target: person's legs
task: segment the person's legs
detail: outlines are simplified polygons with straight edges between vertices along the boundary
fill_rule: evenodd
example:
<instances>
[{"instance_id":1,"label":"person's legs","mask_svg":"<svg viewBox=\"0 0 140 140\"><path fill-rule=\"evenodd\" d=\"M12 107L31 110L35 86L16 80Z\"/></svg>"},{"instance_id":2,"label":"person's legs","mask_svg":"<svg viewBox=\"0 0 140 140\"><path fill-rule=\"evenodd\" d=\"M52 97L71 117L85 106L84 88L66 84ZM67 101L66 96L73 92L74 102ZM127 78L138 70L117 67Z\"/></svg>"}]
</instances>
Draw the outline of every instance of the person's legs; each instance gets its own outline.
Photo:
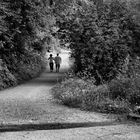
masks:
<instances>
[{"instance_id":1,"label":"person's legs","mask_svg":"<svg viewBox=\"0 0 140 140\"><path fill-rule=\"evenodd\" d=\"M59 73L60 65L60 64L57 64L57 70Z\"/></svg>"},{"instance_id":2,"label":"person's legs","mask_svg":"<svg viewBox=\"0 0 140 140\"><path fill-rule=\"evenodd\" d=\"M56 66L56 73L57 71L57 64L55 64Z\"/></svg>"},{"instance_id":3,"label":"person's legs","mask_svg":"<svg viewBox=\"0 0 140 140\"><path fill-rule=\"evenodd\" d=\"M50 68L50 72L51 72L52 66L50 62L49 64Z\"/></svg>"},{"instance_id":4,"label":"person's legs","mask_svg":"<svg viewBox=\"0 0 140 140\"><path fill-rule=\"evenodd\" d=\"M50 63L50 72L54 71L53 70L53 63Z\"/></svg>"},{"instance_id":5,"label":"person's legs","mask_svg":"<svg viewBox=\"0 0 140 140\"><path fill-rule=\"evenodd\" d=\"M56 64L56 72L59 72L60 64Z\"/></svg>"}]
</instances>

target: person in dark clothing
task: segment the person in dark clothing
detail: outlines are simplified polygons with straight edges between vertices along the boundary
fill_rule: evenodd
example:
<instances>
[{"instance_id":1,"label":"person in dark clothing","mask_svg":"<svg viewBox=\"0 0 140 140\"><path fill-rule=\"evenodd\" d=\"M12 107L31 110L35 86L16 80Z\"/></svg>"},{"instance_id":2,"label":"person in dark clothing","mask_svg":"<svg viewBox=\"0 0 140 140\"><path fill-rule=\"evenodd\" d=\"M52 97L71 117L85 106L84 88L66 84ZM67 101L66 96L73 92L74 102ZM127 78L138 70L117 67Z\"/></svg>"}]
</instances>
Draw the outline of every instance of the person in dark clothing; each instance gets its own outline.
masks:
<instances>
[{"instance_id":1,"label":"person in dark clothing","mask_svg":"<svg viewBox=\"0 0 140 140\"><path fill-rule=\"evenodd\" d=\"M51 53L50 56L48 59L49 60L50 72L53 72L54 63L54 59Z\"/></svg>"}]
</instances>

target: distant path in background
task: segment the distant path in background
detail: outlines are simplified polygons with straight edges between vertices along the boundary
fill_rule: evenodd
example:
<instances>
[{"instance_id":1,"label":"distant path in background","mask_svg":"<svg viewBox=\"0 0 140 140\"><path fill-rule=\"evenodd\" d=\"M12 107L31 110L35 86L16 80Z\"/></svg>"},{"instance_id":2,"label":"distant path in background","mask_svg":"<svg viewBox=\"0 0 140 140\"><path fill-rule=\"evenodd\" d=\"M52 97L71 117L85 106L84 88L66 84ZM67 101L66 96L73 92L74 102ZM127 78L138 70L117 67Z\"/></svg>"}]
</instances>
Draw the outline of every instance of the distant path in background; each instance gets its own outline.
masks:
<instances>
[{"instance_id":1,"label":"distant path in background","mask_svg":"<svg viewBox=\"0 0 140 140\"><path fill-rule=\"evenodd\" d=\"M99 113L82 111L78 109L70 108L62 105L56 102L53 98L50 91L52 87L64 77L64 73L68 71L72 63L69 59L69 51L62 50L60 54L62 58L62 65L59 73L50 73L48 66L46 71L37 78L16 87L0 91L0 140L66 140L94 140L98 139L103 140L125 140L123 139L130 140L140 140L140 126L138 125L123 123L116 123L113 118L106 114L101 114ZM56 52L52 55L56 56Z\"/></svg>"}]
</instances>

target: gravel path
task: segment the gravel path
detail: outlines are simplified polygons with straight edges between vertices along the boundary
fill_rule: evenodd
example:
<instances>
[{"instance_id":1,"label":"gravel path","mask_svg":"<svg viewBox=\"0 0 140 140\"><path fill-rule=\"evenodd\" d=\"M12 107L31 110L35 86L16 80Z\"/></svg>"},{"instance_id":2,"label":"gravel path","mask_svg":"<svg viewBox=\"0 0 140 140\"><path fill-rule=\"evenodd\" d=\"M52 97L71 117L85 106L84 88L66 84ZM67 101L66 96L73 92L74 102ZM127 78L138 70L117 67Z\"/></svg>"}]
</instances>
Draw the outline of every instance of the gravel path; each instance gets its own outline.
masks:
<instances>
[{"instance_id":1,"label":"gravel path","mask_svg":"<svg viewBox=\"0 0 140 140\"><path fill-rule=\"evenodd\" d=\"M53 139L63 140L67 139L74 140L88 140L99 139L104 140L108 139L113 140L125 140L123 139L130 140L128 139L135 140L140 140L140 126L128 123L116 123L109 115L92 112L81 111L81 110L70 108L57 103L53 98L50 91L53 86L60 80L63 78L65 72L69 69L70 65L68 57L69 56L68 52L63 51L61 54L63 63L60 73L51 73L47 71L42 74L41 76L26 83L13 88L8 89L0 92L0 140L55 140Z\"/></svg>"}]
</instances>

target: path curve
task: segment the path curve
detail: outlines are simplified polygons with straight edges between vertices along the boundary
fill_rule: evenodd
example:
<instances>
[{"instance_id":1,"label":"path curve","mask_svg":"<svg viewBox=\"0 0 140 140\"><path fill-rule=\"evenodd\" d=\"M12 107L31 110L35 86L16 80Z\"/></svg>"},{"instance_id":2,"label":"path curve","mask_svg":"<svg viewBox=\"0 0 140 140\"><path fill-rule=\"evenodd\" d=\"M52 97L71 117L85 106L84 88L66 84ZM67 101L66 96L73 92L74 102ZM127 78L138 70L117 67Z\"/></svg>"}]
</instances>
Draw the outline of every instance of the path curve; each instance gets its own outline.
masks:
<instances>
[{"instance_id":1,"label":"path curve","mask_svg":"<svg viewBox=\"0 0 140 140\"><path fill-rule=\"evenodd\" d=\"M25 124L29 122L38 122L40 123L45 122L43 123L50 122L74 122L95 121L100 121L100 119L103 121L107 121L106 117L100 114L101 115L98 114L97 116L92 113L86 112L86 113L77 109L71 109L62 105L58 105L54 100L50 92L51 88L58 82L63 78L65 72L70 68L69 53L69 52L63 50L60 55L61 55L63 61L62 64L60 73L50 73L48 69L42 74L37 78L30 81L26 83L13 88L7 89L3 91L0 91L0 123L3 124Z\"/></svg>"},{"instance_id":2,"label":"path curve","mask_svg":"<svg viewBox=\"0 0 140 140\"><path fill-rule=\"evenodd\" d=\"M1 91L0 92L0 131L8 133L0 133L0 140L4 140L8 139L13 140L27 139L38 140L46 139L48 136L48 140L57 139L79 139L79 140L83 139L87 140L88 138L93 140L93 138L102 139L101 137L106 135L107 138L110 138L110 136L115 135L115 140L116 140L118 136L122 139L122 134L124 139L129 137L135 134L135 138L139 140L140 136L138 133L140 131L140 127L135 125L129 124L122 124L114 123L114 120L107 116L109 115L92 112L81 111L77 109L69 108L60 104L56 103L52 96L50 91L53 86L63 78L65 72L69 69L71 64L69 60L69 52L63 50L60 55L61 55L63 61L60 73L50 73L48 70L42 74L39 77L19 86ZM13 131L25 131L23 132L11 132ZM69 138L66 136L70 135ZM55 129L53 131L50 129Z\"/></svg>"}]
</instances>

